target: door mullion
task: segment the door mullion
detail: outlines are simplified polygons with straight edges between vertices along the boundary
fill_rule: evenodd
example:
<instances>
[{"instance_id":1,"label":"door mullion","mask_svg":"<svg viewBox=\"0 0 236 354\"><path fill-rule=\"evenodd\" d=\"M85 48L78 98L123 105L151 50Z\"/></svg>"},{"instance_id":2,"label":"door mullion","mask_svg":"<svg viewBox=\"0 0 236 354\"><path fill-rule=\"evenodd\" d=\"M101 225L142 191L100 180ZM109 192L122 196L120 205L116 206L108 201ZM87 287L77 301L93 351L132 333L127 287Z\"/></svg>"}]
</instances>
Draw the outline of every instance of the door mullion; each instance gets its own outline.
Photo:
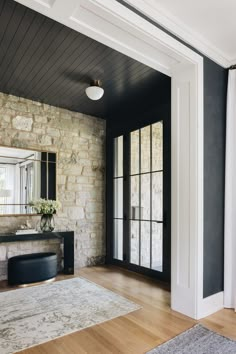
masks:
<instances>
[{"instance_id":1,"label":"door mullion","mask_svg":"<svg viewBox=\"0 0 236 354\"><path fill-rule=\"evenodd\" d=\"M141 131L139 128L139 265L141 265L141 192L142 194L141 187Z\"/></svg>"},{"instance_id":2,"label":"door mullion","mask_svg":"<svg viewBox=\"0 0 236 354\"><path fill-rule=\"evenodd\" d=\"M153 251L152 242L152 172L151 174L152 168L152 125L150 125L150 269L152 269L152 255Z\"/></svg>"}]
</instances>

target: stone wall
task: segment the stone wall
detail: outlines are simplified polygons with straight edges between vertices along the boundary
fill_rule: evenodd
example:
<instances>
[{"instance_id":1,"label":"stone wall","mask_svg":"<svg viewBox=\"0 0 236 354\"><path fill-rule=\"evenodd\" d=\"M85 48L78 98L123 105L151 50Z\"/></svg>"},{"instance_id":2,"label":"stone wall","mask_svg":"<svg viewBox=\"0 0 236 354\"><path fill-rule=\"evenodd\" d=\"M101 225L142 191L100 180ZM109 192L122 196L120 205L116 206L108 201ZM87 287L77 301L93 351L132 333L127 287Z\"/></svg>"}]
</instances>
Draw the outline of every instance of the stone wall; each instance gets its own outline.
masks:
<instances>
[{"instance_id":1,"label":"stone wall","mask_svg":"<svg viewBox=\"0 0 236 354\"><path fill-rule=\"evenodd\" d=\"M55 217L56 227L61 230L75 230L75 264L76 268L103 262L105 253L105 217L104 213L105 199L105 121L94 117L62 109L17 97L0 93L0 145L56 152L57 156L57 198L62 202L62 208ZM60 246L54 242L40 241L38 242L17 243L7 246L1 243L0 250L0 278L6 271L6 258L15 254L37 252L42 248L43 252L52 249L60 255ZM28 219L34 225L38 220L39 216L12 216L8 217L0 216L0 232L10 232L15 230Z\"/></svg>"}]
</instances>

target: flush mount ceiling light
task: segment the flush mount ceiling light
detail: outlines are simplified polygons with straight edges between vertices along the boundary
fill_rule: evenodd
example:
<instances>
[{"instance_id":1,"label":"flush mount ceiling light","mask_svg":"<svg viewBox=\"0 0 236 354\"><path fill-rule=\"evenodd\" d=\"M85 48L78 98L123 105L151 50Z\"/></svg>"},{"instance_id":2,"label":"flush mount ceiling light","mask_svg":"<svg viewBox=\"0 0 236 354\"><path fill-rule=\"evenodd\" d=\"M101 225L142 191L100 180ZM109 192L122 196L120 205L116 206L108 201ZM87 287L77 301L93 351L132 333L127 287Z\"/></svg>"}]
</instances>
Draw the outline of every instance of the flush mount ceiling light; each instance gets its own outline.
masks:
<instances>
[{"instance_id":1,"label":"flush mount ceiling light","mask_svg":"<svg viewBox=\"0 0 236 354\"><path fill-rule=\"evenodd\" d=\"M92 81L89 87L85 89L86 95L87 95L89 99L94 100L100 100L104 93L104 90L101 86L101 82L99 80L95 80L93 81Z\"/></svg>"}]
</instances>

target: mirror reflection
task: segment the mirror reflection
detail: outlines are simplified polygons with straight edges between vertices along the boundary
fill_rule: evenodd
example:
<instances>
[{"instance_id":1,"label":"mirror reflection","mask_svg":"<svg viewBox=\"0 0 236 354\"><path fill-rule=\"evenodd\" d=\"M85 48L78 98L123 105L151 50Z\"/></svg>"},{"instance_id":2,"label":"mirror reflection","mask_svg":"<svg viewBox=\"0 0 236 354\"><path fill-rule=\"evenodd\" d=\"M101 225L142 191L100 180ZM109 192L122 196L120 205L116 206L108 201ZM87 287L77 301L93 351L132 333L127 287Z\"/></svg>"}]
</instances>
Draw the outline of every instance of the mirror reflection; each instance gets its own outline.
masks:
<instances>
[{"instance_id":1,"label":"mirror reflection","mask_svg":"<svg viewBox=\"0 0 236 354\"><path fill-rule=\"evenodd\" d=\"M0 215L13 214L31 214L36 212L27 204L31 201L40 198L51 199L56 199L56 153L52 153L6 147L0 147Z\"/></svg>"}]
</instances>

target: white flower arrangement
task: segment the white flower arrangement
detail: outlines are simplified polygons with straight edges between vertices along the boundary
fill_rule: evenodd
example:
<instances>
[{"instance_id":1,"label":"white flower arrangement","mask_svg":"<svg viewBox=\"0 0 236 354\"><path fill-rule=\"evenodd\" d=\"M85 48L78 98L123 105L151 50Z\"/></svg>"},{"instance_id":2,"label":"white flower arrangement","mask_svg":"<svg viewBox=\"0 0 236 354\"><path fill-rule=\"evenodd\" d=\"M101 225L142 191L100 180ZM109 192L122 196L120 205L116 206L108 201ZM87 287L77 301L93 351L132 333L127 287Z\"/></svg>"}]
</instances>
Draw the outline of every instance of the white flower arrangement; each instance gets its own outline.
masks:
<instances>
[{"instance_id":1,"label":"white flower arrangement","mask_svg":"<svg viewBox=\"0 0 236 354\"><path fill-rule=\"evenodd\" d=\"M61 208L61 204L59 201L55 200L48 200L40 198L41 199L39 199L35 201L32 201L28 204L39 214L52 214L54 213Z\"/></svg>"}]
</instances>

